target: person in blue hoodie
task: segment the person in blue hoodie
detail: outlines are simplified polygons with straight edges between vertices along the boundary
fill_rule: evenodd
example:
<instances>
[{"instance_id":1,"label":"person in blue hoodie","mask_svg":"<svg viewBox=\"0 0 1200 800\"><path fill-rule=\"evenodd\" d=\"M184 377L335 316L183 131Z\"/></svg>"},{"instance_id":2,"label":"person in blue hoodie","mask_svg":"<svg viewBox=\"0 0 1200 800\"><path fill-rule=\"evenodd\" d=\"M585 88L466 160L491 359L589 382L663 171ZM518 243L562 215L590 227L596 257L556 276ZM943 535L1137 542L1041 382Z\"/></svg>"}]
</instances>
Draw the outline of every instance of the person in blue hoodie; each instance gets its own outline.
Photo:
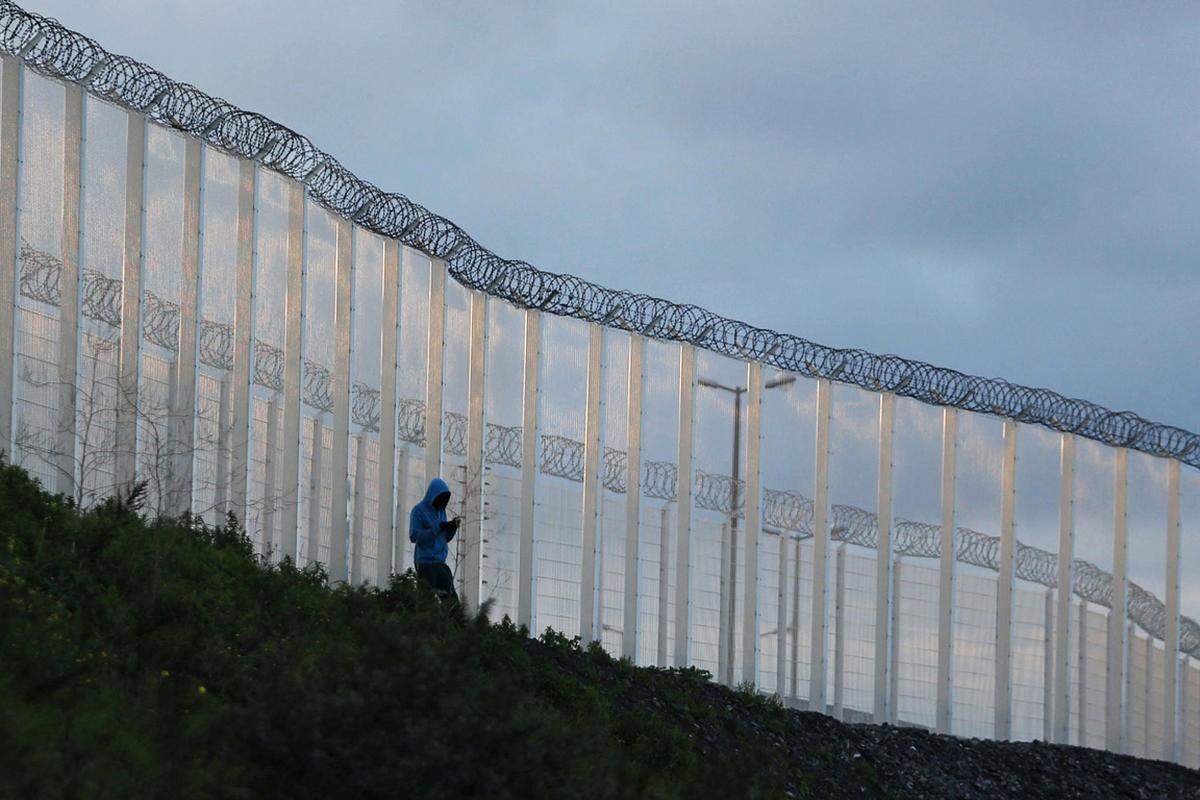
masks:
<instances>
[{"instance_id":1,"label":"person in blue hoodie","mask_svg":"<svg viewBox=\"0 0 1200 800\"><path fill-rule=\"evenodd\" d=\"M437 594L445 599L458 600L452 572L446 563L448 544L455 536L460 525L460 518L447 519L446 510L452 494L448 486L441 478L434 478L430 483L423 499L413 507L410 513L409 538L415 544L414 561L418 578L428 584Z\"/></svg>"}]
</instances>

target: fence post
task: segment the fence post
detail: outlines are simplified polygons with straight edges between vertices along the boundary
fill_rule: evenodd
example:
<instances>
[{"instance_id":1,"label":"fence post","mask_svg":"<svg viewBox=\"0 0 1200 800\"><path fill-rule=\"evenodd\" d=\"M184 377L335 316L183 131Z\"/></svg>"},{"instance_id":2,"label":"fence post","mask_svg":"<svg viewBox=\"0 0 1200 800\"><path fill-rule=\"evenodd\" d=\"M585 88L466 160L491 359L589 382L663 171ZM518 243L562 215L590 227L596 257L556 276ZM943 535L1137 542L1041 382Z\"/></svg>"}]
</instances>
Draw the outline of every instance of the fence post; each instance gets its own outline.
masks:
<instances>
[{"instance_id":1,"label":"fence post","mask_svg":"<svg viewBox=\"0 0 1200 800\"><path fill-rule=\"evenodd\" d=\"M1003 427L1003 451L1001 501L1001 527L999 541L999 574L997 580L996 637L994 700L994 735L997 740L1011 739L1012 684L1011 657L1014 582L1015 530L1015 476L1018 424L1015 420L1005 420Z\"/></svg>"},{"instance_id":2,"label":"fence post","mask_svg":"<svg viewBox=\"0 0 1200 800\"><path fill-rule=\"evenodd\" d=\"M78 84L64 83L65 101L64 124L63 204L61 248L60 300L60 321L58 351L58 421L55 448L58 464L58 491L74 496L76 456L76 393L79 332L79 303L82 187L81 181L85 126L83 92ZM188 291L188 266L185 259L183 280L184 296ZM191 320L195 315L194 293L191 308ZM188 311L181 301L181 315ZM186 318L181 319L181 336ZM195 284L193 271L192 289Z\"/></svg>"},{"instance_id":3,"label":"fence post","mask_svg":"<svg viewBox=\"0 0 1200 800\"><path fill-rule=\"evenodd\" d=\"M660 541L659 564L657 641L656 664L661 667L668 667L669 600L670 519L671 520L669 503L662 506L660 520Z\"/></svg>"},{"instance_id":4,"label":"fence post","mask_svg":"<svg viewBox=\"0 0 1200 800\"><path fill-rule=\"evenodd\" d=\"M363 582L363 552L365 533L365 519L367 484L367 469L369 446L368 432L362 428L356 435L352 436L355 448L355 460L352 496L350 502L352 513L350 544L350 563L349 578L351 583L358 584Z\"/></svg>"},{"instance_id":5,"label":"fence post","mask_svg":"<svg viewBox=\"0 0 1200 800\"><path fill-rule=\"evenodd\" d=\"M425 391L425 484L440 475L442 467L443 423L443 386L445 319L445 308L446 298L445 285L447 272L444 262L430 257L429 294L429 310L427 340L427 377Z\"/></svg>"},{"instance_id":6,"label":"fence post","mask_svg":"<svg viewBox=\"0 0 1200 800\"><path fill-rule=\"evenodd\" d=\"M731 604L731 583L730 578L732 537L729 522L722 522L720 546L720 583L718 629L718 682L727 686L732 686L732 666L733 658L727 633L732 623Z\"/></svg>"},{"instance_id":7,"label":"fence post","mask_svg":"<svg viewBox=\"0 0 1200 800\"><path fill-rule=\"evenodd\" d=\"M384 239L384 278L381 340L380 437L378 472L378 490L376 568L376 586L387 587L392 573L396 539L396 508L395 501L397 400L396 395L397 357L399 337L399 310L401 286L400 245L395 239Z\"/></svg>"},{"instance_id":8,"label":"fence post","mask_svg":"<svg viewBox=\"0 0 1200 800\"><path fill-rule=\"evenodd\" d=\"M811 665L810 672L809 710L826 713L827 624L827 592L828 552L830 539L828 482L832 385L828 379L819 379L817 394L814 501L812 522L813 540L812 620L810 646Z\"/></svg>"},{"instance_id":9,"label":"fence post","mask_svg":"<svg viewBox=\"0 0 1200 800\"><path fill-rule=\"evenodd\" d=\"M229 504L233 513L244 523L246 519L247 506L250 416L250 385L253 357L253 311L255 256L255 218L257 171L254 162L241 158L239 165L238 213L237 222L237 286L234 320L234 350L230 389L230 473Z\"/></svg>"},{"instance_id":10,"label":"fence post","mask_svg":"<svg viewBox=\"0 0 1200 800\"><path fill-rule=\"evenodd\" d=\"M231 388L234 372L230 369L221 371L219 391L218 395L215 476L214 505L219 516L224 517L229 511L229 483L230 441L233 417L231 409Z\"/></svg>"},{"instance_id":11,"label":"fence post","mask_svg":"<svg viewBox=\"0 0 1200 800\"><path fill-rule=\"evenodd\" d=\"M538 380L541 345L540 317L538 311L528 308L525 312L522 418L521 499L521 525L518 576L518 623L535 633L533 616L535 505L536 476L538 471Z\"/></svg>"},{"instance_id":12,"label":"fence post","mask_svg":"<svg viewBox=\"0 0 1200 800\"><path fill-rule=\"evenodd\" d=\"M741 681L758 685L759 615L758 611L759 545L762 523L761 450L761 411L763 390L762 363L752 360L748 365L748 401L745 478L744 520L743 645Z\"/></svg>"},{"instance_id":13,"label":"fence post","mask_svg":"<svg viewBox=\"0 0 1200 800\"><path fill-rule=\"evenodd\" d=\"M892 524L893 452L895 395L883 392L880 396L877 484L877 548L876 557L874 677L873 721L878 724L889 720L889 705L895 701L889 697L889 661L892 650L891 639L895 632L891 630L892 614L892 546L891 542Z\"/></svg>"},{"instance_id":14,"label":"fence post","mask_svg":"<svg viewBox=\"0 0 1200 800\"><path fill-rule=\"evenodd\" d=\"M1114 486L1114 564L1111 582L1111 603L1108 630L1106 708L1106 749L1115 752L1124 752L1123 722L1128 702L1124 696L1126 664L1126 599L1128 451L1124 448L1118 448L1115 455Z\"/></svg>"},{"instance_id":15,"label":"fence post","mask_svg":"<svg viewBox=\"0 0 1200 800\"><path fill-rule=\"evenodd\" d=\"M596 558L597 512L601 489L600 472L602 464L601 415L603 328L595 323L590 323L587 360L584 459L582 506L582 544L580 618L580 637L582 642L589 643L598 639L596 628Z\"/></svg>"},{"instance_id":16,"label":"fence post","mask_svg":"<svg viewBox=\"0 0 1200 800\"><path fill-rule=\"evenodd\" d=\"M623 656L636 662L637 652L640 525L641 486L641 453L644 338L636 334L630 334L628 360L626 463L626 489L624 571L624 609L621 651Z\"/></svg>"},{"instance_id":17,"label":"fence post","mask_svg":"<svg viewBox=\"0 0 1200 800\"><path fill-rule=\"evenodd\" d=\"M321 508L323 501L323 481L322 466L324 446L323 441L324 428L320 411L313 419L311 462L311 472L309 478L309 498L308 541L307 564L317 563L320 559L319 548L320 544Z\"/></svg>"},{"instance_id":18,"label":"fence post","mask_svg":"<svg viewBox=\"0 0 1200 800\"><path fill-rule=\"evenodd\" d=\"M408 549L409 515L408 493L410 462L409 451L405 444L397 448L395 514L393 548L392 556L396 573L406 569Z\"/></svg>"},{"instance_id":19,"label":"fence post","mask_svg":"<svg viewBox=\"0 0 1200 800\"><path fill-rule=\"evenodd\" d=\"M835 562L835 642L834 665L834 716L841 721L844 717L845 653L845 618L846 614L845 589L845 559L846 545L843 541L837 548Z\"/></svg>"},{"instance_id":20,"label":"fence post","mask_svg":"<svg viewBox=\"0 0 1200 800\"><path fill-rule=\"evenodd\" d=\"M1143 703L1144 712L1143 717L1143 740L1144 756L1148 758L1152 756L1150 739L1151 719L1152 714L1151 705L1154 679L1153 660L1153 637L1148 634L1145 640Z\"/></svg>"},{"instance_id":21,"label":"fence post","mask_svg":"<svg viewBox=\"0 0 1200 800\"><path fill-rule=\"evenodd\" d=\"M1180 572L1179 568L1181 528L1180 515L1180 489L1181 469L1179 460L1169 459L1168 464L1168 492L1166 557L1165 622L1163 688L1163 750L1160 755L1163 760L1181 761L1176 744L1178 725L1177 720L1179 635L1180 615Z\"/></svg>"},{"instance_id":22,"label":"fence post","mask_svg":"<svg viewBox=\"0 0 1200 800\"><path fill-rule=\"evenodd\" d=\"M887 709L888 713L888 720L894 724L899 721L899 669L900 649L899 640L902 615L901 610L901 587L903 562L901 556L895 556L893 565L891 593L891 634L889 658L890 663L889 674L889 697Z\"/></svg>"},{"instance_id":23,"label":"fence post","mask_svg":"<svg viewBox=\"0 0 1200 800\"><path fill-rule=\"evenodd\" d=\"M287 277L283 384L284 388L282 482L285 502L281 516L281 557L290 557L299 565L299 462L301 446L301 405L306 291L305 236L305 202L303 185L294 181L288 181L288 223L286 251Z\"/></svg>"},{"instance_id":24,"label":"fence post","mask_svg":"<svg viewBox=\"0 0 1200 800\"><path fill-rule=\"evenodd\" d=\"M798 699L799 689L799 622L801 614L800 587L802 572L802 558L801 539L797 536L793 544L794 556L791 631L791 648L790 659L791 663L790 688L789 695L794 705Z\"/></svg>"},{"instance_id":25,"label":"fence post","mask_svg":"<svg viewBox=\"0 0 1200 800\"><path fill-rule=\"evenodd\" d=\"M953 611L955 568L955 506L957 427L957 409L943 408L943 423L941 483L941 503L938 652L936 730L940 733L951 733L951 716Z\"/></svg>"},{"instance_id":26,"label":"fence post","mask_svg":"<svg viewBox=\"0 0 1200 800\"><path fill-rule=\"evenodd\" d=\"M332 489L329 570L330 582L348 582L350 578L347 560L348 521L347 517L350 405L350 393L353 299L353 230L350 221L335 217L336 235L335 266L336 275L334 343L332 388L333 396L333 444L331 464Z\"/></svg>"},{"instance_id":27,"label":"fence post","mask_svg":"<svg viewBox=\"0 0 1200 800\"><path fill-rule=\"evenodd\" d=\"M1044 593L1043 602L1044 606L1043 629L1043 726L1042 739L1047 742L1055 742L1054 707L1054 658L1056 642L1055 600L1056 594L1055 589L1047 588Z\"/></svg>"},{"instance_id":28,"label":"fence post","mask_svg":"<svg viewBox=\"0 0 1200 800\"><path fill-rule=\"evenodd\" d=\"M1073 434L1063 433L1060 438L1059 538L1057 568L1056 617L1054 655L1054 715L1055 735L1053 741L1067 745L1069 738L1069 668L1070 604L1072 592L1072 569L1074 538L1074 509L1075 439ZM1083 628L1084 620L1081 614L1079 625Z\"/></svg>"},{"instance_id":29,"label":"fence post","mask_svg":"<svg viewBox=\"0 0 1200 800\"><path fill-rule=\"evenodd\" d=\"M675 667L686 667L689 663L690 618L690 584L691 580L690 559L690 540L692 512L693 472L692 460L695 395L695 351L692 345L680 344L680 356L678 397L678 447L676 493L677 518L676 523L676 576L674 662Z\"/></svg>"},{"instance_id":30,"label":"fence post","mask_svg":"<svg viewBox=\"0 0 1200 800\"><path fill-rule=\"evenodd\" d=\"M0 271L4 277L0 282L0 450L13 458L13 414L16 401L14 379L15 375L16 307L18 293L19 245L17 230L17 195L23 109L22 95L24 67L19 57L5 55L1 58L2 72L0 79L0 258L6 269Z\"/></svg>"},{"instance_id":31,"label":"fence post","mask_svg":"<svg viewBox=\"0 0 1200 800\"><path fill-rule=\"evenodd\" d=\"M776 696L782 701L785 697L785 689L787 674L788 610L788 539L786 531L780 530L778 534L778 574L776 644Z\"/></svg>"},{"instance_id":32,"label":"fence post","mask_svg":"<svg viewBox=\"0 0 1200 800\"><path fill-rule=\"evenodd\" d=\"M470 331L469 346L467 458L464 505L464 544L465 553L464 576L464 606L472 614L480 608L483 548L482 528L483 516L485 423L486 354L487 348L487 296L481 292L475 291L470 294Z\"/></svg>"},{"instance_id":33,"label":"fence post","mask_svg":"<svg viewBox=\"0 0 1200 800\"><path fill-rule=\"evenodd\" d=\"M275 504L278 500L277 484L278 412L278 400L273 392L265 410L267 414L264 459L264 480L262 520L262 556L268 556L274 540Z\"/></svg>"},{"instance_id":34,"label":"fence post","mask_svg":"<svg viewBox=\"0 0 1200 800\"><path fill-rule=\"evenodd\" d=\"M1088 672L1087 668L1088 648L1088 603L1081 598L1078 604L1078 657L1077 661L1078 681L1077 715L1078 719L1077 744L1082 747L1087 745L1088 716L1087 711L1087 682Z\"/></svg>"},{"instance_id":35,"label":"fence post","mask_svg":"<svg viewBox=\"0 0 1200 800\"><path fill-rule=\"evenodd\" d=\"M114 482L116 486L126 490L136 479L137 447L137 409L140 369L142 272L142 244L144 232L145 154L147 138L147 120L143 114L131 111L127 113L127 135L126 194L122 264L121 330L120 343ZM238 279L239 292L237 310L243 312L241 322L248 335L252 284L252 265L244 266L239 258ZM242 230L242 199L239 195L239 256ZM249 360L246 353L238 353L242 358L243 363ZM247 418L244 411L239 419L246 424ZM245 436L240 439L245 453ZM244 520L244 508L238 518ZM250 182L252 192L253 179L251 175Z\"/></svg>"}]
</instances>

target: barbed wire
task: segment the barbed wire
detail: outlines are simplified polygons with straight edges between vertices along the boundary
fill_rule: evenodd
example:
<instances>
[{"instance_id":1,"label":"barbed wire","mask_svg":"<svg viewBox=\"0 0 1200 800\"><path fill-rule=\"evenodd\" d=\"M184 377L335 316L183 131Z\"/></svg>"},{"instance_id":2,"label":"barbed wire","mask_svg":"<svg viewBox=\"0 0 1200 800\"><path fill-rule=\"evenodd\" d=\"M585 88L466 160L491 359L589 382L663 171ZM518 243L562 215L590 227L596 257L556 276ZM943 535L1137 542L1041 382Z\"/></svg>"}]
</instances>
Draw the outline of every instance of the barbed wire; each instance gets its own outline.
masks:
<instances>
[{"instance_id":1,"label":"barbed wire","mask_svg":"<svg viewBox=\"0 0 1200 800\"><path fill-rule=\"evenodd\" d=\"M61 306L60 260L21 241L19 287L23 296L54 306ZM762 525L810 539L813 502L798 491L766 488L763 493ZM693 499L698 508L726 515L744 516L745 481L700 470L695 475ZM541 435L539 445L539 472L548 476L581 483L584 475L584 443L564 436ZM86 270L81 307L85 315L116 327L120 325L121 281ZM831 505L831 540L878 549L878 525L875 513L850 505ZM172 351L178 350L179 304L146 291L143 309L145 338ZM941 528L937 524L895 519L894 553L923 559L940 557ZM955 558L960 562L999 572L999 537L960 527L955 532ZM1127 612L1130 619L1150 634L1163 640L1166 626L1166 606L1155 596L1132 581L1128 582ZM1018 578L1054 589L1057 584L1057 554L1016 542L1014 570ZM1073 560L1072 593L1093 603L1111 608L1112 575L1085 560ZM485 463L521 468L521 426L486 425ZM232 368L232 325L201 319L200 352L203 362L221 370ZM331 370L307 358L304 362L302 395L305 403L319 411L333 411ZM641 488L646 498L675 501L678 467L671 462L644 461ZM378 432L381 410L380 391L360 381L351 386L351 419L366 431ZM284 351L256 339L254 349L254 383L281 392ZM407 397L398 401L397 438L417 446L425 446L425 403ZM626 452L605 446L601 464L601 484L612 493L626 493L628 476ZM445 452L461 457L467 454L467 417L455 411L444 414L443 445ZM1181 621L1180 650L1200 657L1200 625L1185 616Z\"/></svg>"},{"instance_id":2,"label":"barbed wire","mask_svg":"<svg viewBox=\"0 0 1200 800\"><path fill-rule=\"evenodd\" d=\"M683 342L737 359L754 360L800 375L823 378L909 397L931 404L996 415L1200 466L1200 434L1148 420L1130 411L1115 412L1085 400L1069 398L1048 389L1022 386L1000 379L978 377L906 358L831 347L720 316L700 307L601 286L573 275L542 271L523 261L505 259L485 248L454 223L398 193L388 193L358 177L306 137L261 115L237 108L131 58L110 53L93 40L46 17L28 12L9 0L0 0L0 48L44 75L77 83L94 95L147 115L150 119L189 134L228 153L251 160L302 183L317 202L357 224L443 260L451 276L464 285L526 308L587 321L663 340Z\"/></svg>"}]
</instances>

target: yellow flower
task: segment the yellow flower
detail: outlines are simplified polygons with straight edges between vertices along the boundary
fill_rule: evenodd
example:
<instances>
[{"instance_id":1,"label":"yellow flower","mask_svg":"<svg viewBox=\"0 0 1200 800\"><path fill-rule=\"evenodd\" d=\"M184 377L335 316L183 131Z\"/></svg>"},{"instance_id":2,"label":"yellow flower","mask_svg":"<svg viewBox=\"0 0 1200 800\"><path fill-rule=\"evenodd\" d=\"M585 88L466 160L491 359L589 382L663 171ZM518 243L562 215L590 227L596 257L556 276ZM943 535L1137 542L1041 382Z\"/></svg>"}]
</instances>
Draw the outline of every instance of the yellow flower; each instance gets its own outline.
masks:
<instances>
[{"instance_id":1,"label":"yellow flower","mask_svg":"<svg viewBox=\"0 0 1200 800\"><path fill-rule=\"evenodd\" d=\"M202 685L198 687L198 693L202 695L206 694L206 688Z\"/></svg>"},{"instance_id":2,"label":"yellow flower","mask_svg":"<svg viewBox=\"0 0 1200 800\"><path fill-rule=\"evenodd\" d=\"M166 670L162 670L160 674L164 678L166 678L170 676L170 672Z\"/></svg>"}]
</instances>

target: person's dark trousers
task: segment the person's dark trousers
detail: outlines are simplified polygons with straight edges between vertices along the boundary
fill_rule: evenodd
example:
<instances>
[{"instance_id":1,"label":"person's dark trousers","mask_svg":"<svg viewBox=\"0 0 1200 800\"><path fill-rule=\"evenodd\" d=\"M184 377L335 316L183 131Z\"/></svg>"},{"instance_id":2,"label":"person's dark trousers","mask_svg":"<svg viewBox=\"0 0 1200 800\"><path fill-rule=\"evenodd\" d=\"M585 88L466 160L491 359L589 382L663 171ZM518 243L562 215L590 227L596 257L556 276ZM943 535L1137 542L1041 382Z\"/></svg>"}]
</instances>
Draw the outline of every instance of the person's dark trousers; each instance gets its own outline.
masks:
<instances>
[{"instance_id":1,"label":"person's dark trousers","mask_svg":"<svg viewBox=\"0 0 1200 800\"><path fill-rule=\"evenodd\" d=\"M427 584L443 599L453 599L456 603L459 599L455 590L453 575L449 567L444 563L436 564L416 564L416 570L418 578Z\"/></svg>"}]
</instances>

